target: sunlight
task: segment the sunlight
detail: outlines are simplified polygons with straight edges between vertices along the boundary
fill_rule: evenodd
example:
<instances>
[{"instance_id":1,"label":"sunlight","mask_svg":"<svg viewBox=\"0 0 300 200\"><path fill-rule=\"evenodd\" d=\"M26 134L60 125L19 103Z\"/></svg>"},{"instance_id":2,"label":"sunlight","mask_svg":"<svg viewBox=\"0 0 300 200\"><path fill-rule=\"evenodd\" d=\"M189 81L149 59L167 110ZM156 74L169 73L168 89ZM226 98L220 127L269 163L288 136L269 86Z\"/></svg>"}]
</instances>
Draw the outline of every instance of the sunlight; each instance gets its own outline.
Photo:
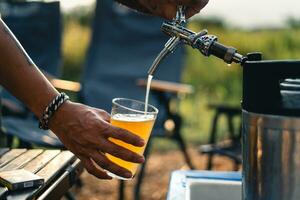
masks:
<instances>
[{"instance_id":1,"label":"sunlight","mask_svg":"<svg viewBox=\"0 0 300 200\"><path fill-rule=\"evenodd\" d=\"M72 0L74 1L70 0L60 0L61 4L61 7L63 11L67 11L72 9L78 6L88 6L94 3L96 1L94 0Z\"/></svg>"}]
</instances>

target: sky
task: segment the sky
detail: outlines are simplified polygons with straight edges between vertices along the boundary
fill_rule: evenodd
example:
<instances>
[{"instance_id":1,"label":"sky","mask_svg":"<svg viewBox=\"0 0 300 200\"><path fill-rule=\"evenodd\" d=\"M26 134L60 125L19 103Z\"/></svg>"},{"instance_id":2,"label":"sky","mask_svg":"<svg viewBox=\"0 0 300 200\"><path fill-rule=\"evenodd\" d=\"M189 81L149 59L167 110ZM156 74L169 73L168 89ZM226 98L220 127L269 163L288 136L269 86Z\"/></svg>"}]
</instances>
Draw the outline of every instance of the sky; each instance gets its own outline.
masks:
<instances>
[{"instance_id":1,"label":"sky","mask_svg":"<svg viewBox=\"0 0 300 200\"><path fill-rule=\"evenodd\" d=\"M283 26L287 18L294 17L300 19L300 0L210 0L208 6L196 17L205 17L216 16L224 19L227 23L231 25L245 28L262 27L278 27ZM62 9L67 10L77 6L87 5L91 5L95 0L61 0Z\"/></svg>"},{"instance_id":2,"label":"sky","mask_svg":"<svg viewBox=\"0 0 300 200\"><path fill-rule=\"evenodd\" d=\"M224 18L230 24L245 27L278 26L282 26L285 22L288 17L294 17L300 19L300 0L210 0L210 2L199 17L204 16L218 16Z\"/></svg>"}]
</instances>

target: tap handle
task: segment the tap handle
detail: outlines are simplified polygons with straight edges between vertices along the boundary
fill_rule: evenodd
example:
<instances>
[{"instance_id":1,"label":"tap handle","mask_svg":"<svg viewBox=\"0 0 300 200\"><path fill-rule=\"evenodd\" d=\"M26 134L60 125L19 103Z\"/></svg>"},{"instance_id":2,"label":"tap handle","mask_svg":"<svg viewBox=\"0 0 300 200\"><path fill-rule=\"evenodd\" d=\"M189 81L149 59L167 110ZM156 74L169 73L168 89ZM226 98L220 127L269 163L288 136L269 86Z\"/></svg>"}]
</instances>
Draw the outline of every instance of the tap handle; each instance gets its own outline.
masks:
<instances>
[{"instance_id":1,"label":"tap handle","mask_svg":"<svg viewBox=\"0 0 300 200\"><path fill-rule=\"evenodd\" d=\"M235 63L242 63L244 62L246 58L240 54L238 53L236 49L232 47L228 47L222 44L217 41L217 37L212 35L205 35L200 37L199 37L193 42L192 47L198 49L203 55L208 56L213 55L223 60L227 63L230 64L234 62Z\"/></svg>"}]
</instances>

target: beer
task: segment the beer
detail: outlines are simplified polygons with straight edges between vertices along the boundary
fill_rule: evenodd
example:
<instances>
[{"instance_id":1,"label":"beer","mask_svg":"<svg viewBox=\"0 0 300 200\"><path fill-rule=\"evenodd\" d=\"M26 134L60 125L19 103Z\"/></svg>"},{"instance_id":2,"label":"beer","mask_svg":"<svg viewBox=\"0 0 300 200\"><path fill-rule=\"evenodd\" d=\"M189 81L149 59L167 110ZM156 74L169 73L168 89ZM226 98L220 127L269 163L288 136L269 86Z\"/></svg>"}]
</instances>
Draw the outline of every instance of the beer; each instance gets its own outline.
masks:
<instances>
[{"instance_id":1,"label":"beer","mask_svg":"<svg viewBox=\"0 0 300 200\"><path fill-rule=\"evenodd\" d=\"M152 128L154 124L155 118L156 116L152 115L138 114L117 114L111 117L111 124L118 127L125 129L137 135L143 139L147 143L148 140L150 136ZM107 154L108 159L120 166L125 168L132 172L133 176L135 174L138 167L138 164L122 160L122 159L115 157L109 154ZM137 153L141 155L143 154L145 149L146 145L143 147L137 147L121 141L113 138L110 138L109 140L120 146L121 146L129 150Z\"/></svg>"},{"instance_id":2,"label":"beer","mask_svg":"<svg viewBox=\"0 0 300 200\"><path fill-rule=\"evenodd\" d=\"M150 105L147 106L147 111L145 111L145 103L139 101L123 98L116 98L112 100L111 124L120 128L125 129L132 133L137 135L141 138L147 143L149 139L158 111L154 106ZM118 165L124 168L129 170L135 176L139 164L126 161L116 157L107 153L106 155L109 160ZM114 138L109 138L110 141L129 150L138 154L143 155L146 145L143 147L137 147L116 139ZM126 178L120 177L110 172L107 172L109 176L120 179L127 180Z\"/></svg>"},{"instance_id":3,"label":"beer","mask_svg":"<svg viewBox=\"0 0 300 200\"><path fill-rule=\"evenodd\" d=\"M152 75L148 75L147 84L146 90L145 101L145 112L147 112L148 108L149 96L151 84L151 82L153 78L153 76Z\"/></svg>"}]
</instances>

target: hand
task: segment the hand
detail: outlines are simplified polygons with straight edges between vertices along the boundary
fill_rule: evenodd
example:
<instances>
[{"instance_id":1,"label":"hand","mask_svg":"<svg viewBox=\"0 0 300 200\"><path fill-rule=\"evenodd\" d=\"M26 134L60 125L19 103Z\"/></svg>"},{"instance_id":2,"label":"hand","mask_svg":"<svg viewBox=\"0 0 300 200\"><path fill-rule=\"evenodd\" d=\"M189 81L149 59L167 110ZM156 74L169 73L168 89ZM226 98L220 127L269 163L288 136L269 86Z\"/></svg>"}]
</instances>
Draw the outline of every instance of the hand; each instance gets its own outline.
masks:
<instances>
[{"instance_id":1,"label":"hand","mask_svg":"<svg viewBox=\"0 0 300 200\"><path fill-rule=\"evenodd\" d=\"M205 7L209 0L138 0L140 4L149 10L152 14L163 17L167 19L171 19L175 18L178 5L182 5L186 6L186 17L188 18L200 12L201 9Z\"/></svg>"},{"instance_id":2,"label":"hand","mask_svg":"<svg viewBox=\"0 0 300 200\"><path fill-rule=\"evenodd\" d=\"M103 179L111 179L104 170L107 170L119 176L129 178L133 176L129 171L111 162L105 155L105 152L127 161L138 163L144 162L144 157L130 151L109 141L109 137L115 138L136 146L142 147L145 144L143 140L137 136L125 130L113 126L109 123L110 119L109 114L102 110L67 101L60 107L51 119L49 124L51 129L59 138L65 146L68 149L74 153L79 158L80 158L87 171L97 177ZM98 166L102 168L101 170Z\"/></svg>"}]
</instances>

